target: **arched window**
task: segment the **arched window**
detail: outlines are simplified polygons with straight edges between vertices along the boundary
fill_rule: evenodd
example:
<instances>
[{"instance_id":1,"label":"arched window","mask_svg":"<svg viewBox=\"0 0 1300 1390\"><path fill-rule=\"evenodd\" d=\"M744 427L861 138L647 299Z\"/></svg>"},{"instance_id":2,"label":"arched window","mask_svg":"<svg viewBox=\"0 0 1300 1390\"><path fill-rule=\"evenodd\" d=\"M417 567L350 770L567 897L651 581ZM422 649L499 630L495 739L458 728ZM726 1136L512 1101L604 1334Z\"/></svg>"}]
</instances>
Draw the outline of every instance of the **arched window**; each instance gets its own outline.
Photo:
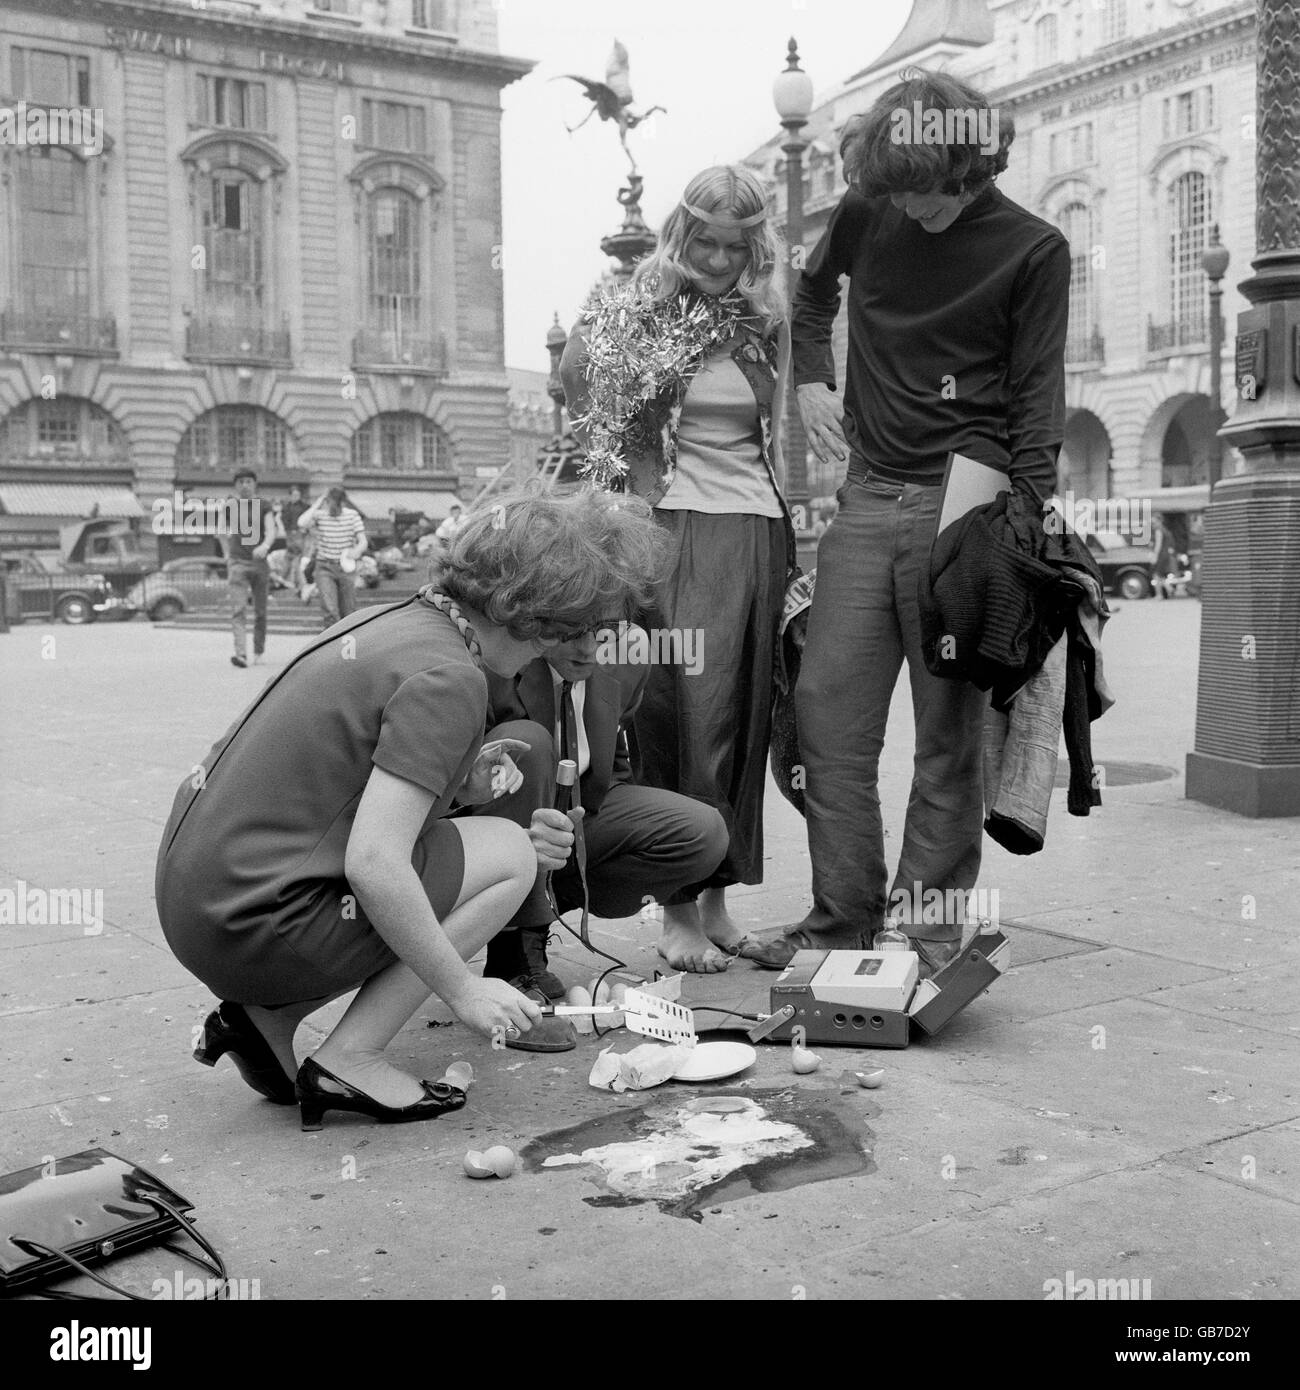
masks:
<instances>
[{"instance_id":1,"label":"arched window","mask_svg":"<svg viewBox=\"0 0 1300 1390\"><path fill-rule=\"evenodd\" d=\"M90 400L73 396L59 396L52 399L35 399L18 406L0 421L0 465L47 463L52 459L76 460L78 466L126 467L129 456L125 437L117 424L107 412Z\"/></svg>"},{"instance_id":2,"label":"arched window","mask_svg":"<svg viewBox=\"0 0 1300 1390\"><path fill-rule=\"evenodd\" d=\"M353 436L351 451L351 468L358 472L390 471L440 473L453 472L449 442L443 432L432 420L412 412L385 412L374 417L359 427Z\"/></svg>"},{"instance_id":3,"label":"arched window","mask_svg":"<svg viewBox=\"0 0 1300 1390\"><path fill-rule=\"evenodd\" d=\"M219 473L227 480L236 468L247 466L259 472L281 472L296 464L289 428L278 417L261 407L223 404L208 411L193 422L180 441L176 457L176 473L179 478L200 473Z\"/></svg>"},{"instance_id":4,"label":"arched window","mask_svg":"<svg viewBox=\"0 0 1300 1390\"><path fill-rule=\"evenodd\" d=\"M1210 186L1204 174L1193 171L1182 175L1170 185L1167 197L1167 270L1174 345L1197 343L1204 339L1206 329L1205 276L1201 261L1207 242L1212 216Z\"/></svg>"},{"instance_id":5,"label":"arched window","mask_svg":"<svg viewBox=\"0 0 1300 1390\"><path fill-rule=\"evenodd\" d=\"M1042 67L1055 63L1058 57L1058 20L1056 14L1045 14L1037 20L1035 26L1035 54L1037 66Z\"/></svg>"},{"instance_id":6,"label":"arched window","mask_svg":"<svg viewBox=\"0 0 1300 1390\"><path fill-rule=\"evenodd\" d=\"M366 308L367 328L399 343L404 337L421 335L425 316L422 288L420 245L420 202L410 193L400 188L382 187L368 195L366 210L367 301Z\"/></svg>"}]
</instances>

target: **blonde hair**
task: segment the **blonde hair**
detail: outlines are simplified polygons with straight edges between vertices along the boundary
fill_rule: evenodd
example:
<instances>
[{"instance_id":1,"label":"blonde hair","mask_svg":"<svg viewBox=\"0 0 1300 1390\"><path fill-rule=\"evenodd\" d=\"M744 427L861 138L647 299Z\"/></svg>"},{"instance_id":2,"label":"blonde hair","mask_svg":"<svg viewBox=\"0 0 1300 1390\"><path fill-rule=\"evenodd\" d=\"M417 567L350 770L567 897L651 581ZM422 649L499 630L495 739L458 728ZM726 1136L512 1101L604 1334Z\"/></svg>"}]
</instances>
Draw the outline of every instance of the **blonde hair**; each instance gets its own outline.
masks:
<instances>
[{"instance_id":1,"label":"blonde hair","mask_svg":"<svg viewBox=\"0 0 1300 1390\"><path fill-rule=\"evenodd\" d=\"M638 265L633 278L635 284L653 289L655 300L669 299L689 288L694 278L684 260L685 252L700 233L710 227L686 209L687 203L704 212L741 219L767 212L767 192L757 174L742 164L710 167L690 179L681 200L663 224L656 249ZM762 321L766 332L771 332L787 318L787 298L782 270L785 260L785 244L768 215L754 226L741 229L750 257L736 287L754 315Z\"/></svg>"}]
</instances>

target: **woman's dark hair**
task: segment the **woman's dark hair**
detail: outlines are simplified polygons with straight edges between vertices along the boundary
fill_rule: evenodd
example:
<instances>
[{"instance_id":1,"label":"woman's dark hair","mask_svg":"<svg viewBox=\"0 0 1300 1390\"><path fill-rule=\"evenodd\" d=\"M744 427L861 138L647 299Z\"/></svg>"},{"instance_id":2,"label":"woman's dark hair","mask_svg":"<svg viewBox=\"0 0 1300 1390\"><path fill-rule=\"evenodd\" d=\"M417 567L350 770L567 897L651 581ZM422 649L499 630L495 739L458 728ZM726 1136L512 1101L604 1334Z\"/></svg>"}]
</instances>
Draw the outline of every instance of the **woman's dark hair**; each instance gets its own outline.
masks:
<instances>
[{"instance_id":1,"label":"woman's dark hair","mask_svg":"<svg viewBox=\"0 0 1300 1390\"><path fill-rule=\"evenodd\" d=\"M340 514L343 506L353 506L343 487L335 486L329 489L326 495L326 499L329 507L330 514L336 517Z\"/></svg>"},{"instance_id":2,"label":"woman's dark hair","mask_svg":"<svg viewBox=\"0 0 1300 1390\"><path fill-rule=\"evenodd\" d=\"M632 616L648 603L665 558L665 531L654 522L648 504L636 496L611 494L588 487L544 491L534 484L485 501L469 510L461 531L436 554L430 569L431 583L446 595L479 611L520 642Z\"/></svg>"},{"instance_id":3,"label":"woman's dark hair","mask_svg":"<svg viewBox=\"0 0 1300 1390\"><path fill-rule=\"evenodd\" d=\"M854 118L845 129L840 148L846 182L865 197L907 192L978 193L1007 167L1009 148L1015 137L1014 121L998 108L991 108L985 95L952 75L905 68L900 81L885 91L866 114ZM945 134L956 138L931 141L922 138L929 132L915 129L917 112L937 112ZM990 151L976 130L981 119L987 132L991 120L996 148Z\"/></svg>"}]
</instances>

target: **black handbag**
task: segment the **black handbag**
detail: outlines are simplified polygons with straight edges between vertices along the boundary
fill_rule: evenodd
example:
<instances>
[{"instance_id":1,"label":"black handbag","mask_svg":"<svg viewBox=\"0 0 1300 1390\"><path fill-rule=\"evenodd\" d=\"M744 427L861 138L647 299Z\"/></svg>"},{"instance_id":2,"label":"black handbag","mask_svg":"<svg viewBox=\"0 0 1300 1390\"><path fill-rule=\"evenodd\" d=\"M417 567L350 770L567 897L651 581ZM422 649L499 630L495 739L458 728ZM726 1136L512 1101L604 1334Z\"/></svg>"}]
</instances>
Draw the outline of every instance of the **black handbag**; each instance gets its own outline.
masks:
<instances>
[{"instance_id":1,"label":"black handbag","mask_svg":"<svg viewBox=\"0 0 1300 1390\"><path fill-rule=\"evenodd\" d=\"M102 1148L94 1148L0 1177L0 1297L37 1290L42 1285L77 1272L129 1299L150 1301L99 1276L89 1266L155 1243L205 1267L219 1280L216 1296L223 1299L229 1289L224 1260L188 1219L194 1205L151 1173ZM177 1231L189 1235L213 1262L171 1243L167 1238ZM78 1298L83 1296L52 1289L41 1294L52 1298Z\"/></svg>"}]
</instances>

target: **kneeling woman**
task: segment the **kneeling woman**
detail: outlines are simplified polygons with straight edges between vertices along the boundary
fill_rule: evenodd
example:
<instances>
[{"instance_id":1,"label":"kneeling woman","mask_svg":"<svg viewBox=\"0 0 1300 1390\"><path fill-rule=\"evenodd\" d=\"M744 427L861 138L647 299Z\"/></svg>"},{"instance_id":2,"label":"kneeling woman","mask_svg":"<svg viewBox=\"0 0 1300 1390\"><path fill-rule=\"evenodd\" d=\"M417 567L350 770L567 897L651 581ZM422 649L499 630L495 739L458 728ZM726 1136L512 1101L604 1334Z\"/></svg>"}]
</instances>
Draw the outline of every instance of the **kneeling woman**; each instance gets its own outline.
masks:
<instances>
[{"instance_id":1,"label":"kneeling woman","mask_svg":"<svg viewBox=\"0 0 1300 1390\"><path fill-rule=\"evenodd\" d=\"M563 864L573 837L557 829L541 835L495 817L446 818L454 805L481 804L513 787L510 746L483 745L488 692L483 669L508 677L572 633L645 602L659 544L645 505L586 492L571 497L514 495L472 517L433 566L431 584L405 603L352 616L309 645L263 692L178 792L157 859L156 900L165 936L178 959L224 1001L208 1019L197 1057L210 1064L227 1051L255 1091L289 1105L299 1100L305 1127L317 1127L327 1108L356 1110L387 1122L426 1119L465 1103L461 1089L417 1080L385 1060L384 1048L433 992L463 1021L485 1035L528 1030L541 1019L537 1004L502 980L477 978L464 965L511 919L538 871ZM354 1000L315 1054L298 1067L292 1043L298 1023L324 1003L360 987Z\"/></svg>"}]
</instances>

